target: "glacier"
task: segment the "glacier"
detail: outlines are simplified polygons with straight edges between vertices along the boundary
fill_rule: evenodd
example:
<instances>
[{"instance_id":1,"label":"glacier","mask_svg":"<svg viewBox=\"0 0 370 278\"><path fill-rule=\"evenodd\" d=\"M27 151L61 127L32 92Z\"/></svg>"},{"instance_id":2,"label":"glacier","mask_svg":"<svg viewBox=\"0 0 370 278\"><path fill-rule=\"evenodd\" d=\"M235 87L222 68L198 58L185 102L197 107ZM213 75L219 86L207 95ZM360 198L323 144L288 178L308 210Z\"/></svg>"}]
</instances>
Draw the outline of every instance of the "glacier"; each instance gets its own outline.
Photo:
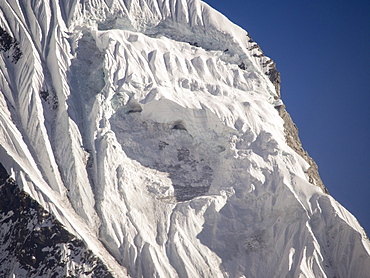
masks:
<instances>
[{"instance_id":1,"label":"glacier","mask_svg":"<svg viewBox=\"0 0 370 278\"><path fill-rule=\"evenodd\" d=\"M1 51L0 72L0 162L20 189L25 192L61 223L66 230L86 245L108 269L113 277L370 277L370 244L365 232L355 218L328 194L319 177L316 164L302 148L297 131L280 96L280 78L273 61L267 57L245 31L200 0L88 0L40 1L5 0L0 2ZM9 277L33 277L16 258L0 268ZM2 237L9 228L5 221L12 213L0 213ZM79 277L96 277L91 273L79 273ZM75 261L65 267L72 269L77 267ZM31 259L37 262L43 258L36 255Z\"/></svg>"}]
</instances>

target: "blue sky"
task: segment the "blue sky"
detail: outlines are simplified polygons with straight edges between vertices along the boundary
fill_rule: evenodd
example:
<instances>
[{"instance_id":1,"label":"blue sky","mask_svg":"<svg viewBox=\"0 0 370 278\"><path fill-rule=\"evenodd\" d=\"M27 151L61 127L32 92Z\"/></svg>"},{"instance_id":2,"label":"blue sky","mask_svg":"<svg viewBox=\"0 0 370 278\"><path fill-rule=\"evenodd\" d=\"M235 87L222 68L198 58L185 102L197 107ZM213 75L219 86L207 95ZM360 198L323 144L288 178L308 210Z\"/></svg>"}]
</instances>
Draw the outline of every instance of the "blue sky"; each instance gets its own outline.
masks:
<instances>
[{"instance_id":1,"label":"blue sky","mask_svg":"<svg viewBox=\"0 0 370 278\"><path fill-rule=\"evenodd\" d=\"M233 22L249 32L254 41L258 43L263 51L277 63L277 69L281 72L282 84L281 94L288 110L298 127L303 146L315 160L319 167L320 174L331 195L352 213L353 213L370 236L370 67L370 1L355 1L329 0L324 1L300 0L261 0L257 1L239 0L205 0L208 4L225 15Z\"/></svg>"}]
</instances>

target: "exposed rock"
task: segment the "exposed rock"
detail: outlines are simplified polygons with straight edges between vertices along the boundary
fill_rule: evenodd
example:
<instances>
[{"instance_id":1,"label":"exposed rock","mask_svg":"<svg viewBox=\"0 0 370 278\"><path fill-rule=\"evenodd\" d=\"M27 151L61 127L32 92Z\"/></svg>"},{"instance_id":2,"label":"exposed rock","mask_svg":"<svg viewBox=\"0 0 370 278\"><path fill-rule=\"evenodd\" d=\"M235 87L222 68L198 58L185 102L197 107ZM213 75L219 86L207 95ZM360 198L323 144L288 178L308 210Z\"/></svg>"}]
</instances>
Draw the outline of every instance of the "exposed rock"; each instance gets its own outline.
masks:
<instances>
[{"instance_id":1,"label":"exposed rock","mask_svg":"<svg viewBox=\"0 0 370 278\"><path fill-rule=\"evenodd\" d=\"M0 51L4 51L4 52L8 53L8 58L9 58L11 54L12 57L12 62L16 64L23 54L19 46L19 42L9 34L6 30L1 27L0 28Z\"/></svg>"},{"instance_id":2,"label":"exposed rock","mask_svg":"<svg viewBox=\"0 0 370 278\"><path fill-rule=\"evenodd\" d=\"M45 210L34 200L26 193L20 189L13 179L11 179L0 162L0 277L10 277L13 273L17 277L107 277L113 277L99 258L98 258L87 248L82 240L77 238L66 230L59 221Z\"/></svg>"},{"instance_id":3,"label":"exposed rock","mask_svg":"<svg viewBox=\"0 0 370 278\"><path fill-rule=\"evenodd\" d=\"M308 170L307 169L307 174L309 178L309 182L314 185L319 186L325 193L329 193L327 189L323 183L319 174L318 167L314 160L309 156L308 152L303 149L301 141L298 135L298 128L294 123L290 115L286 110L284 105L276 107L281 117L284 121L284 128L286 141L289 146L308 162L310 166Z\"/></svg>"},{"instance_id":4,"label":"exposed rock","mask_svg":"<svg viewBox=\"0 0 370 278\"><path fill-rule=\"evenodd\" d=\"M275 87L277 93L279 97L280 95L280 83L281 81L280 76L280 72L276 69L276 65L277 64L273 63L270 68L269 72L266 74L268 75L270 80Z\"/></svg>"}]
</instances>

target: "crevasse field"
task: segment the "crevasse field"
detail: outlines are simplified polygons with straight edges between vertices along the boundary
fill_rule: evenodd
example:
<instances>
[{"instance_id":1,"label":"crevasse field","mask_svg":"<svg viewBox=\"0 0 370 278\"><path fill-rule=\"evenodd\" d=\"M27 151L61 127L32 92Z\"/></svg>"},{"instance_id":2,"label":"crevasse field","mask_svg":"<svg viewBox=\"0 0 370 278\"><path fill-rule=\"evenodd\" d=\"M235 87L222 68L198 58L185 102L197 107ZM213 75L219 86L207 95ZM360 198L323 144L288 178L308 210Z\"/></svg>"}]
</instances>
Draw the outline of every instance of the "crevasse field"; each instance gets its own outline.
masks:
<instances>
[{"instance_id":1,"label":"crevasse field","mask_svg":"<svg viewBox=\"0 0 370 278\"><path fill-rule=\"evenodd\" d=\"M370 277L370 245L365 233L353 216L318 186L311 184L307 172L310 165L287 144L284 123L276 108L284 103L269 76L274 66L247 33L200 0L163 0L29 1L5 0L0 2L0 26L18 41L23 55L17 62L8 53L2 52L0 64L0 161L19 185L78 237L107 265L112 274L120 277ZM17 277L23 271L15 266L12 273Z\"/></svg>"}]
</instances>

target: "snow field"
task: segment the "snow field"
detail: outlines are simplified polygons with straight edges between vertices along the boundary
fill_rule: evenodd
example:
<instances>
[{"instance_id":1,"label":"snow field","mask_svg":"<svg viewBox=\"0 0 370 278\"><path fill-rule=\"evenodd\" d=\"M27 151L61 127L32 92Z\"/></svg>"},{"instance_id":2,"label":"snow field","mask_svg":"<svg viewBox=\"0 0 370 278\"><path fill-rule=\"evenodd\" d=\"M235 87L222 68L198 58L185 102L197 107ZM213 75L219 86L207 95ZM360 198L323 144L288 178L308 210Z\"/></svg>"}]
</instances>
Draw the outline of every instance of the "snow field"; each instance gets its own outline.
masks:
<instances>
[{"instance_id":1,"label":"snow field","mask_svg":"<svg viewBox=\"0 0 370 278\"><path fill-rule=\"evenodd\" d=\"M126 267L129 275L137 277L364 277L370 272L369 244L355 218L319 188L310 184L306 175L308 164L285 143L283 122L275 108L280 101L274 86L266 75L272 65L244 31L199 0L118 1L112 0L37 4L6 1L0 4L2 25L21 41L24 57L15 66L3 55L1 60L0 137L1 161L28 193L62 221L67 228L81 237L118 277L124 277Z\"/></svg>"}]
</instances>

